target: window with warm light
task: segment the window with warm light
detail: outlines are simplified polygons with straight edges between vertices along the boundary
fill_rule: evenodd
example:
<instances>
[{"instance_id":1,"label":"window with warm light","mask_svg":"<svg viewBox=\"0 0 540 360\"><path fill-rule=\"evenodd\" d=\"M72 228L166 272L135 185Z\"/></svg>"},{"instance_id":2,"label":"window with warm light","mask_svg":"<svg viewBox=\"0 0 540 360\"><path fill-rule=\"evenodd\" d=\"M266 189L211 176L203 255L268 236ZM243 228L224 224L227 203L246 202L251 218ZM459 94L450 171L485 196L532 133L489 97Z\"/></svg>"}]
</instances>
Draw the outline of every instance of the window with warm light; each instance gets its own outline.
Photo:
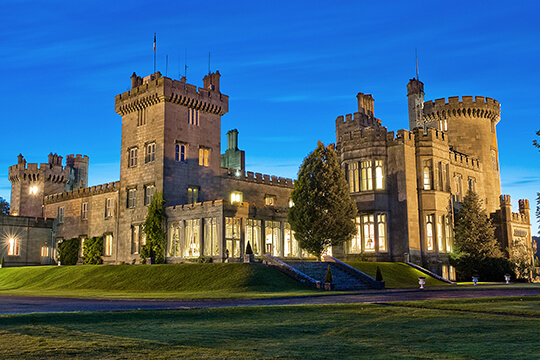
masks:
<instances>
[{"instance_id":1,"label":"window with warm light","mask_svg":"<svg viewBox=\"0 0 540 360\"><path fill-rule=\"evenodd\" d=\"M385 186L383 163L383 161L381 160L375 160L375 189L378 190L384 190Z\"/></svg>"},{"instance_id":2,"label":"window with warm light","mask_svg":"<svg viewBox=\"0 0 540 360\"><path fill-rule=\"evenodd\" d=\"M431 162L430 160L426 160L424 161L423 162L423 189L426 190L431 190L432 188L432 171Z\"/></svg>"},{"instance_id":3,"label":"window with warm light","mask_svg":"<svg viewBox=\"0 0 540 360\"><path fill-rule=\"evenodd\" d=\"M184 257L199 257L201 254L200 249L200 229L201 231L200 219L191 219L185 221L184 241L183 252Z\"/></svg>"},{"instance_id":4,"label":"window with warm light","mask_svg":"<svg viewBox=\"0 0 540 360\"><path fill-rule=\"evenodd\" d=\"M208 167L209 165L209 156L210 150L207 148L200 147L199 150L199 165L202 166Z\"/></svg>"},{"instance_id":5,"label":"window with warm light","mask_svg":"<svg viewBox=\"0 0 540 360\"><path fill-rule=\"evenodd\" d=\"M347 174L348 172L348 179L350 190L350 192L358 192L359 190L359 178L358 163L356 162L347 165L348 169Z\"/></svg>"},{"instance_id":6,"label":"window with warm light","mask_svg":"<svg viewBox=\"0 0 540 360\"><path fill-rule=\"evenodd\" d=\"M248 241L252 248L253 253L256 255L261 255L261 240L262 236L261 227L261 220L250 219L246 219L246 234L245 232L246 240L246 247Z\"/></svg>"},{"instance_id":7,"label":"window with warm light","mask_svg":"<svg viewBox=\"0 0 540 360\"><path fill-rule=\"evenodd\" d=\"M242 203L243 201L243 193L238 191L235 191L231 193L230 199L231 204L238 203Z\"/></svg>"},{"instance_id":8,"label":"window with warm light","mask_svg":"<svg viewBox=\"0 0 540 360\"><path fill-rule=\"evenodd\" d=\"M281 223L278 221L264 221L265 231L265 253L270 254L273 256L281 256Z\"/></svg>"},{"instance_id":9,"label":"window with warm light","mask_svg":"<svg viewBox=\"0 0 540 360\"><path fill-rule=\"evenodd\" d=\"M193 204L198 202L199 187L191 186L189 187L188 188L188 203Z\"/></svg>"},{"instance_id":10,"label":"window with warm light","mask_svg":"<svg viewBox=\"0 0 540 360\"><path fill-rule=\"evenodd\" d=\"M113 235L111 234L107 234L105 235L104 236L104 256L112 256L113 248Z\"/></svg>"},{"instance_id":11,"label":"window with warm light","mask_svg":"<svg viewBox=\"0 0 540 360\"><path fill-rule=\"evenodd\" d=\"M276 204L276 196L274 195L266 195L265 198L265 205L268 206L275 206Z\"/></svg>"},{"instance_id":12,"label":"window with warm light","mask_svg":"<svg viewBox=\"0 0 540 360\"><path fill-rule=\"evenodd\" d=\"M428 251L433 251L434 247L433 237L434 235L434 223L433 225L434 218L433 220L434 215L426 215L426 247Z\"/></svg>"},{"instance_id":13,"label":"window with warm light","mask_svg":"<svg viewBox=\"0 0 540 360\"><path fill-rule=\"evenodd\" d=\"M7 255L10 256L19 256L20 254L20 245L19 241L21 240L14 238L9 238L8 243L8 250Z\"/></svg>"},{"instance_id":14,"label":"window with warm light","mask_svg":"<svg viewBox=\"0 0 540 360\"><path fill-rule=\"evenodd\" d=\"M131 228L131 253L133 254L137 254L139 253L140 245L139 228L141 227L138 225L132 225Z\"/></svg>"},{"instance_id":15,"label":"window with warm light","mask_svg":"<svg viewBox=\"0 0 540 360\"><path fill-rule=\"evenodd\" d=\"M214 256L220 254L219 247L219 243L217 233L217 218L204 218L204 256Z\"/></svg>"},{"instance_id":16,"label":"window with warm light","mask_svg":"<svg viewBox=\"0 0 540 360\"><path fill-rule=\"evenodd\" d=\"M446 248L444 242L445 241L443 228L444 230L444 216L438 216L437 219L437 228L436 226L437 233L437 237L438 251L441 252L446 252Z\"/></svg>"},{"instance_id":17,"label":"window with warm light","mask_svg":"<svg viewBox=\"0 0 540 360\"><path fill-rule=\"evenodd\" d=\"M374 215L366 215L362 217L363 227L364 247L364 251L369 252L374 252L376 248L375 247L375 230Z\"/></svg>"},{"instance_id":18,"label":"window with warm light","mask_svg":"<svg viewBox=\"0 0 540 360\"><path fill-rule=\"evenodd\" d=\"M38 186L34 185L29 188L29 194L32 195L36 195L38 192Z\"/></svg>"},{"instance_id":19,"label":"window with warm light","mask_svg":"<svg viewBox=\"0 0 540 360\"><path fill-rule=\"evenodd\" d=\"M44 246L41 247L41 257L49 257L49 247L44 245Z\"/></svg>"},{"instance_id":20,"label":"window with warm light","mask_svg":"<svg viewBox=\"0 0 540 360\"><path fill-rule=\"evenodd\" d=\"M369 160L361 162L361 190L364 191L372 190L373 188L372 164L372 161Z\"/></svg>"}]
</instances>

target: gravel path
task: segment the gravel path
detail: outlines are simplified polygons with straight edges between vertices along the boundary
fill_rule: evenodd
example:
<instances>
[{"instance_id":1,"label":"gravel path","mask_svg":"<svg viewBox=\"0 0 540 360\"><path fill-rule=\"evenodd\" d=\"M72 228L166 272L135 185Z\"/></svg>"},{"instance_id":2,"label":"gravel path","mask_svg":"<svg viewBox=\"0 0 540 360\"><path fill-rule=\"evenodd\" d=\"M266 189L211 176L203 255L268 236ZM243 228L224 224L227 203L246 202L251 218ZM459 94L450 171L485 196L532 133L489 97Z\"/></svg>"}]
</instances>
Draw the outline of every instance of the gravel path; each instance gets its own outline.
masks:
<instances>
[{"instance_id":1,"label":"gravel path","mask_svg":"<svg viewBox=\"0 0 540 360\"><path fill-rule=\"evenodd\" d=\"M350 303L383 303L395 301L464 298L504 296L523 296L540 295L540 288L506 288L502 286L498 288L481 289L483 287L476 287L444 289L428 289L424 290L408 289L373 291L367 291L348 294L330 294L295 297L288 297L261 299L227 299L195 300L151 300L129 299L101 299L21 296L0 295L0 314L9 314L43 312L109 311L152 310L175 309L206 308L244 306L285 305L327 304Z\"/></svg>"}]
</instances>

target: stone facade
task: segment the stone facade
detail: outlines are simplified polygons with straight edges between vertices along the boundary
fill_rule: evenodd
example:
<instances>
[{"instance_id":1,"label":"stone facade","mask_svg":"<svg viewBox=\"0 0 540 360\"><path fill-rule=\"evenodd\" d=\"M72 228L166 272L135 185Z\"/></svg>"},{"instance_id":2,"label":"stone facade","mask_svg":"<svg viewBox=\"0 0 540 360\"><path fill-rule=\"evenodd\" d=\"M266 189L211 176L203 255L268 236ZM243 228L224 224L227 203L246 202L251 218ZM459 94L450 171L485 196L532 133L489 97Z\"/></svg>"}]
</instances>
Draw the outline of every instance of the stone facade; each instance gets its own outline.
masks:
<instances>
[{"instance_id":1,"label":"stone facade","mask_svg":"<svg viewBox=\"0 0 540 360\"><path fill-rule=\"evenodd\" d=\"M297 258L309 256L300 250L287 221L287 214L293 180L245 171L245 153L238 148L238 130L227 132L227 151L221 155L221 116L228 112L228 97L220 92L220 73L205 75L202 88L165 77L158 72L144 78L132 74L132 89L115 97L115 110L122 117L121 160L120 181L87 188L88 157L68 155L66 167L62 167L62 158L51 154L48 164L26 164L21 154L17 165L10 167L13 214L54 218L55 239L82 238L106 235L108 241L103 259L105 263L138 262L140 249L145 241L141 228L147 213L147 206L155 191L162 191L166 200L167 230L166 262L176 262L205 256L217 261L241 261L248 241L256 255L270 254L278 257ZM502 246L510 246L518 239L530 243L531 232L528 202L520 200L520 214L511 214L509 197L501 197L496 128L500 115L498 101L482 97L464 97L424 101L424 84L413 78L407 86L410 130L388 131L374 115L373 96L361 93L357 94L358 112L336 118L336 148L349 183L351 195L358 207L357 235L352 241L330 250L334 256L342 258L361 258L377 261L412 261L448 278L454 277L447 257L453 246L453 215L468 187L477 191L492 216ZM37 192L30 191L37 184Z\"/></svg>"}]
</instances>

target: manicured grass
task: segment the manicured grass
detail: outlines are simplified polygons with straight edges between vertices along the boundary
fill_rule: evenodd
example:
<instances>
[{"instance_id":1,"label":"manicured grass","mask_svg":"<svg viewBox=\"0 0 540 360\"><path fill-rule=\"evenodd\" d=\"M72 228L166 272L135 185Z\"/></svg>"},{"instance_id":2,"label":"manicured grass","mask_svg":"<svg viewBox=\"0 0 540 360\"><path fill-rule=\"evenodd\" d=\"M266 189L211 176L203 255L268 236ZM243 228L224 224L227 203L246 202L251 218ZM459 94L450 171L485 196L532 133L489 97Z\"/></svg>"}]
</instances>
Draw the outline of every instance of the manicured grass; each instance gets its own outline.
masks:
<instances>
[{"instance_id":1,"label":"manicured grass","mask_svg":"<svg viewBox=\"0 0 540 360\"><path fill-rule=\"evenodd\" d=\"M375 278L377 266L379 267L387 288L395 288L418 287L418 277L426 277L426 286L446 286L451 285L431 277L404 263L378 262L347 261L347 264L361 271L374 278Z\"/></svg>"},{"instance_id":2,"label":"manicured grass","mask_svg":"<svg viewBox=\"0 0 540 360\"><path fill-rule=\"evenodd\" d=\"M538 359L538 342L537 331L540 325L540 319L432 309L363 304L344 305L256 307L106 313L77 313L35 314L0 316L0 359L47 359L68 358L89 359L99 358L116 359L167 358L204 359L443 359ZM513 299L500 299L495 302L502 307L516 301ZM530 304L540 308L540 300L537 296ZM490 299L477 300L479 305L490 303ZM465 301L462 306L467 310L470 304ZM460 301L455 301L458 310Z\"/></svg>"},{"instance_id":3,"label":"manicured grass","mask_svg":"<svg viewBox=\"0 0 540 360\"><path fill-rule=\"evenodd\" d=\"M164 298L219 298L279 296L312 294L317 292L304 286L274 269L258 264L230 263L232 264L192 264L97 266L86 265L82 266L50 266L0 269L0 294L96 297Z\"/></svg>"}]
</instances>

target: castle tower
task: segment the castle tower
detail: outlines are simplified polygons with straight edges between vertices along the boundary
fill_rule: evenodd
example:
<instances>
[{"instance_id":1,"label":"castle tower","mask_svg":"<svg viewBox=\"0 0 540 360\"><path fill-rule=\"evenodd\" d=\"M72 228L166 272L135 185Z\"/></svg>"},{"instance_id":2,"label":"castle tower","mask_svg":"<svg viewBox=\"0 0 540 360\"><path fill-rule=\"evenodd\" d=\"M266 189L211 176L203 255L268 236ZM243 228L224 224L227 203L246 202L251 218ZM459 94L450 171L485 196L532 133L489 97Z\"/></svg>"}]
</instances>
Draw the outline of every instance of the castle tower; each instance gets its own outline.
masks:
<instances>
[{"instance_id":1,"label":"castle tower","mask_svg":"<svg viewBox=\"0 0 540 360\"><path fill-rule=\"evenodd\" d=\"M121 159L119 205L119 258L138 258L130 247L130 235L133 229L144 222L147 212L147 206L154 192L162 191L167 206L218 199L220 194L221 152L221 116L228 112L228 97L220 92L220 72L207 74L204 78L202 88L186 83L185 78L179 81L164 77L158 72L142 78L134 73L131 77L132 89L115 97L115 110L122 118Z\"/></svg>"},{"instance_id":2,"label":"castle tower","mask_svg":"<svg viewBox=\"0 0 540 360\"><path fill-rule=\"evenodd\" d=\"M18 163L9 168L9 179L12 184L11 191L11 200L10 211L11 215L29 216L36 217L43 217L43 197L52 194L64 192L69 175L69 170L62 167L62 157L55 154L50 153L48 157L48 163L36 164L38 163L27 163L21 153L18 157Z\"/></svg>"},{"instance_id":3,"label":"castle tower","mask_svg":"<svg viewBox=\"0 0 540 360\"><path fill-rule=\"evenodd\" d=\"M221 155L221 166L225 168L231 169L235 169L241 171L245 170L245 152L238 149L238 129L234 129L227 132L227 149L225 153Z\"/></svg>"},{"instance_id":4,"label":"castle tower","mask_svg":"<svg viewBox=\"0 0 540 360\"><path fill-rule=\"evenodd\" d=\"M66 160L66 166L69 170L69 178L66 185L66 191L76 190L81 189L88 187L88 174L89 160L88 156L84 155L76 154L78 155L67 155Z\"/></svg>"},{"instance_id":5,"label":"castle tower","mask_svg":"<svg viewBox=\"0 0 540 360\"><path fill-rule=\"evenodd\" d=\"M422 127L424 126L423 115L424 93L424 84L417 79L412 78L407 85L408 108L409 116L409 130L412 131L416 128Z\"/></svg>"}]
</instances>

